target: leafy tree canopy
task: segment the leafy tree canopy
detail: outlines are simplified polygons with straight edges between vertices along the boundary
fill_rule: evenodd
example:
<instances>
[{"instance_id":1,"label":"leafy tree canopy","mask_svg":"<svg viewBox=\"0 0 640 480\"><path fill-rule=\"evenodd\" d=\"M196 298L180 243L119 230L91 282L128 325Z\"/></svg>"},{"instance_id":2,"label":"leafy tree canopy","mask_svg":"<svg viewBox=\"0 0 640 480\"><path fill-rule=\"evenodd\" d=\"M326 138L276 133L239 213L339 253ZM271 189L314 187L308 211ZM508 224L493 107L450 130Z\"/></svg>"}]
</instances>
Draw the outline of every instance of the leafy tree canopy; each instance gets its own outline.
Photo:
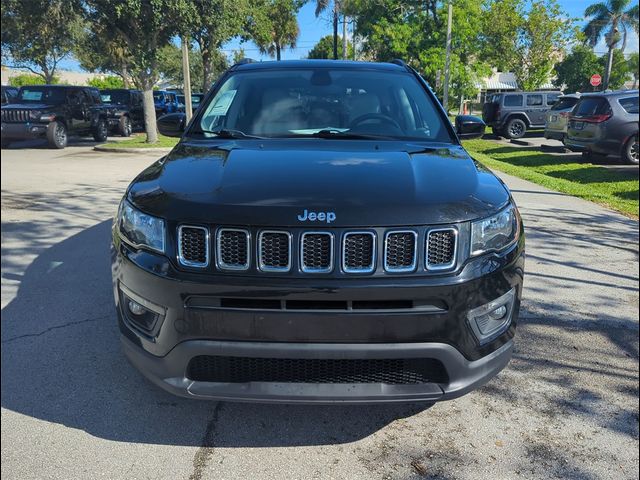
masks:
<instances>
[{"instance_id":1,"label":"leafy tree canopy","mask_svg":"<svg viewBox=\"0 0 640 480\"><path fill-rule=\"evenodd\" d=\"M308 56L309 59L333 59L333 35L328 35L321 38L311 50L309 51ZM343 45L342 38L338 36L338 57L342 59L343 49ZM351 43L347 43L347 58L353 58L353 47Z\"/></svg>"},{"instance_id":2,"label":"leafy tree canopy","mask_svg":"<svg viewBox=\"0 0 640 480\"><path fill-rule=\"evenodd\" d=\"M99 89L112 89L125 88L124 82L122 78L118 76L109 76L101 77L97 77L90 79L87 83L88 85Z\"/></svg>"},{"instance_id":3,"label":"leafy tree canopy","mask_svg":"<svg viewBox=\"0 0 640 480\"><path fill-rule=\"evenodd\" d=\"M2 0L2 8L1 19L2 26L1 40L3 61L11 66L26 69L42 77L45 83L51 83L55 75L56 70L60 61L70 54L81 29L83 21L80 0Z\"/></svg>"},{"instance_id":4,"label":"leafy tree canopy","mask_svg":"<svg viewBox=\"0 0 640 480\"><path fill-rule=\"evenodd\" d=\"M26 86L33 85L39 85L46 84L45 80L42 76L33 74L19 74L21 75L16 75L9 78L9 85L16 87ZM54 76L48 84L59 84L59 78Z\"/></svg>"}]
</instances>

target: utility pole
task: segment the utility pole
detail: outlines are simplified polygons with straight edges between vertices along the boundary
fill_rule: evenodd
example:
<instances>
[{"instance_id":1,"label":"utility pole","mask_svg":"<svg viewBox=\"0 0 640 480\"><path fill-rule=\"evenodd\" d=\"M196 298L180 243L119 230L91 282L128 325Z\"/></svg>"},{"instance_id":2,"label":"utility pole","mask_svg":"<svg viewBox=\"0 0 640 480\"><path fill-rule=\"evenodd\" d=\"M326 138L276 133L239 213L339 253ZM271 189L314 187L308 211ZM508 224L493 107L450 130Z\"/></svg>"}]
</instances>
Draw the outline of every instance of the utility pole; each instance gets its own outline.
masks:
<instances>
[{"instance_id":1,"label":"utility pole","mask_svg":"<svg viewBox=\"0 0 640 480\"><path fill-rule=\"evenodd\" d=\"M347 39L347 19L346 15L343 14L343 40L342 38L343 53L342 57L344 61L345 60L347 59L347 44L348 46Z\"/></svg>"},{"instance_id":2,"label":"utility pole","mask_svg":"<svg viewBox=\"0 0 640 480\"><path fill-rule=\"evenodd\" d=\"M448 0L448 14L447 27L446 48L445 71L444 87L443 98L443 107L448 116L448 99L449 91L450 69L451 40L452 24L452 12L453 8L452 4L452 0Z\"/></svg>"},{"instance_id":3,"label":"utility pole","mask_svg":"<svg viewBox=\"0 0 640 480\"><path fill-rule=\"evenodd\" d=\"M192 116L192 104L191 91L190 78L189 55L189 45L186 35L180 38L181 39L183 70L183 91L185 98L185 106L186 122L188 123Z\"/></svg>"}]
</instances>

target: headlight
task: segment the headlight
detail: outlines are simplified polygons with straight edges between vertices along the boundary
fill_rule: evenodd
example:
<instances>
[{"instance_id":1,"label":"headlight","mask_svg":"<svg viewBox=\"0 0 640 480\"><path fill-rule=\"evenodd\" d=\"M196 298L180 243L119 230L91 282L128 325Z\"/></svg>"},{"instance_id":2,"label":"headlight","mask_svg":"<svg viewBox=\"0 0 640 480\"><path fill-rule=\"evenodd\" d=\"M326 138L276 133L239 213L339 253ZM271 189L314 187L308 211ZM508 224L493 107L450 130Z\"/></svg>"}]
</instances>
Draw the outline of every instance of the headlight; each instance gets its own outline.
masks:
<instances>
[{"instance_id":1,"label":"headlight","mask_svg":"<svg viewBox=\"0 0 640 480\"><path fill-rule=\"evenodd\" d=\"M119 210L119 228L120 232L126 241L137 247L146 247L164 254L165 248L165 225L164 220L143 213L131 206L127 201L123 201Z\"/></svg>"},{"instance_id":2,"label":"headlight","mask_svg":"<svg viewBox=\"0 0 640 480\"><path fill-rule=\"evenodd\" d=\"M42 112L37 110L33 110L29 112L29 116L30 120L35 121L39 120L42 113Z\"/></svg>"},{"instance_id":3,"label":"headlight","mask_svg":"<svg viewBox=\"0 0 640 480\"><path fill-rule=\"evenodd\" d=\"M519 234L518 215L515 206L510 205L497 214L488 218L471 223L471 256L478 255L492 251L500 251L511 245L517 241Z\"/></svg>"},{"instance_id":4,"label":"headlight","mask_svg":"<svg viewBox=\"0 0 640 480\"><path fill-rule=\"evenodd\" d=\"M113 113L114 116L122 116L126 114L126 111L124 110L115 110Z\"/></svg>"}]
</instances>

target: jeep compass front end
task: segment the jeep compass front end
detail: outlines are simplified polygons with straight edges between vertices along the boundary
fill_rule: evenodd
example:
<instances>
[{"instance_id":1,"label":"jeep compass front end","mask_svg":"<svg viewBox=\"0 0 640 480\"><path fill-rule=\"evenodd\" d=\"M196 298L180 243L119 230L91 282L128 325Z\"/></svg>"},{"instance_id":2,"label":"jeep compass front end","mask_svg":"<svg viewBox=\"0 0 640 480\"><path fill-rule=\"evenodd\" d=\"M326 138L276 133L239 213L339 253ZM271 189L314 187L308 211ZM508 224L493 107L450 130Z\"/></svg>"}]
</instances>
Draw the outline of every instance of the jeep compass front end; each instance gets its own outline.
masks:
<instances>
[{"instance_id":1,"label":"jeep compass front end","mask_svg":"<svg viewBox=\"0 0 640 480\"><path fill-rule=\"evenodd\" d=\"M183 137L173 151L143 171L129 186L114 221L112 252L113 285L124 352L133 364L156 385L181 396L239 401L349 403L446 400L481 386L505 367L511 356L524 274L524 233L520 216L506 185L466 153L458 139L479 136L485 127L477 117L458 117L455 131L426 82L401 62L386 64L326 61L297 61L236 64L218 81L186 128L182 114L170 114L159 121L160 132Z\"/></svg>"}]
</instances>

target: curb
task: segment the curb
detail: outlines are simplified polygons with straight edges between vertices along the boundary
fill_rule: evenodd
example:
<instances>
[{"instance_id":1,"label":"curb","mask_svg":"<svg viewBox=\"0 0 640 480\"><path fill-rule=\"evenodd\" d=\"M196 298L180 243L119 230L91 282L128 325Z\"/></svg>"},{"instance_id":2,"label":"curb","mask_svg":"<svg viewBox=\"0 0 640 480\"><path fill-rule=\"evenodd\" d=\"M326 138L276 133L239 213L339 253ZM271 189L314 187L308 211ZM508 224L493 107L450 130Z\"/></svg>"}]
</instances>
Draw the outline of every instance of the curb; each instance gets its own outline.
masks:
<instances>
[{"instance_id":1,"label":"curb","mask_svg":"<svg viewBox=\"0 0 640 480\"><path fill-rule=\"evenodd\" d=\"M170 152L173 148L161 147L137 148L114 147L114 148L109 147L105 147L102 145L97 145L93 147L93 150L101 152L118 153L148 153L150 152L155 153L166 154Z\"/></svg>"},{"instance_id":2,"label":"curb","mask_svg":"<svg viewBox=\"0 0 640 480\"><path fill-rule=\"evenodd\" d=\"M518 145L525 146L536 146L530 142L523 140L515 139L511 139L510 142L511 143Z\"/></svg>"}]
</instances>

